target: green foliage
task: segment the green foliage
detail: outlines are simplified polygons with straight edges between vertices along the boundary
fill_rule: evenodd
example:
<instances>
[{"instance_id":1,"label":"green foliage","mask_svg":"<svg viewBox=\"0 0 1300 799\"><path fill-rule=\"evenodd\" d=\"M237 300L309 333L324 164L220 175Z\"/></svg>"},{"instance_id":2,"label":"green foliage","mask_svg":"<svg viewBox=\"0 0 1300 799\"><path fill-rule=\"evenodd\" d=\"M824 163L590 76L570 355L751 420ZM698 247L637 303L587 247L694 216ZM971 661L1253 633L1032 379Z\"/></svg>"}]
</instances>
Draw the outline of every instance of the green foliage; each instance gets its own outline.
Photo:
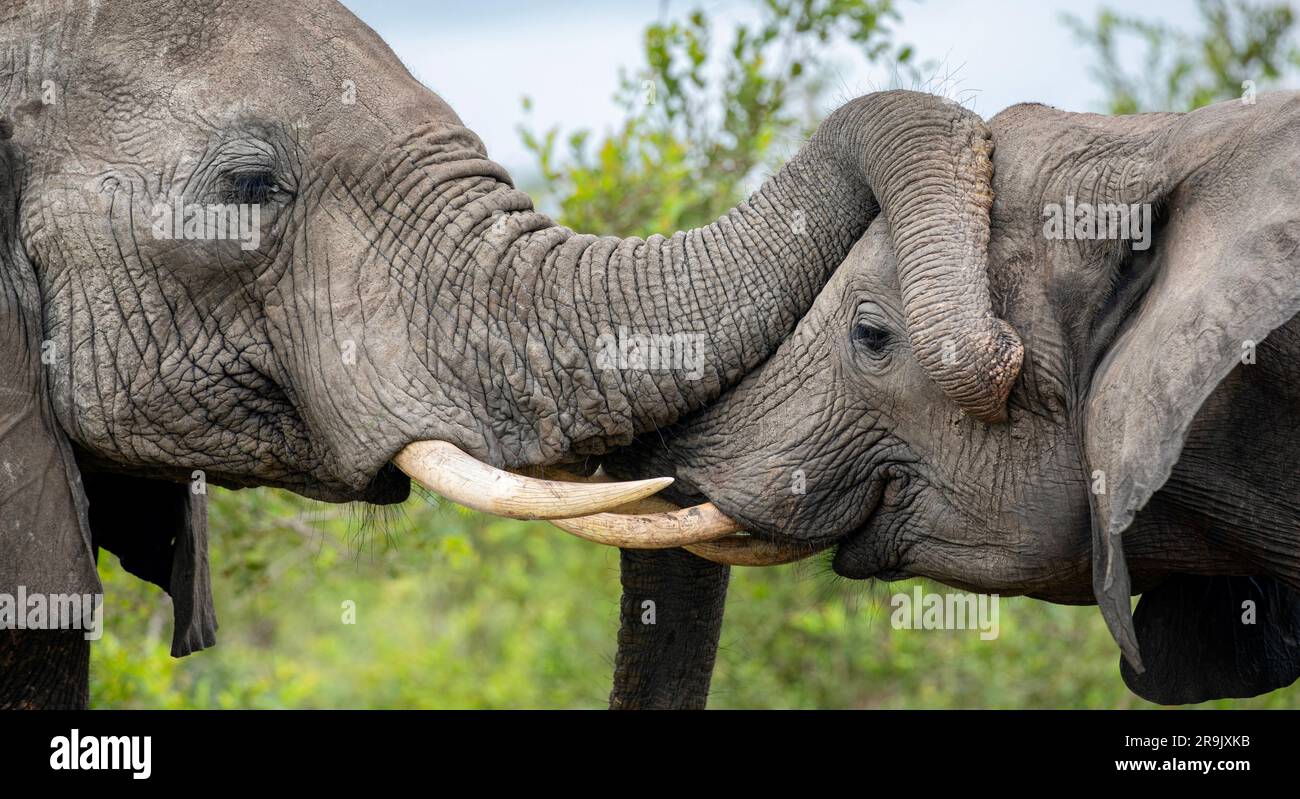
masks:
<instances>
[{"instance_id":1,"label":"green foliage","mask_svg":"<svg viewBox=\"0 0 1300 799\"><path fill-rule=\"evenodd\" d=\"M811 110L801 115L792 110L797 103L810 110L824 94L827 64L822 54L835 42L849 42L870 60L895 64L905 74L916 76L912 47L893 45L887 25L899 17L892 0L765 0L755 3L758 21L736 26L726 48L714 48L715 27L705 11L696 9L683 18L655 22L646 29L643 44L644 67L632 73L622 72L616 100L625 120L615 132L598 136L585 129L568 134L562 148L558 128L541 133L521 125L522 140L535 156L545 183L538 193L543 207L558 207L561 222L579 231L612 235L646 235L696 227L711 222L741 200L758 171L775 166L774 144L811 130L816 121Z\"/></svg>"},{"instance_id":2,"label":"green foliage","mask_svg":"<svg viewBox=\"0 0 1300 799\"><path fill-rule=\"evenodd\" d=\"M1094 53L1095 64L1091 71L1106 90L1106 110L1112 114L1128 114L1144 111L1184 111L1243 95L1246 81L1253 81L1259 91L1282 80L1300 66L1300 51L1295 42L1295 13L1289 3L1258 4L1240 0L1198 0L1197 7L1203 30L1193 34L1162 23L1119 14L1108 8L1101 8L1092 27L1073 15L1065 15L1064 21ZM1130 68L1124 64L1125 45L1136 42L1144 53L1140 67Z\"/></svg>"},{"instance_id":3,"label":"green foliage","mask_svg":"<svg viewBox=\"0 0 1300 799\"><path fill-rule=\"evenodd\" d=\"M181 660L170 659L171 612L164 593L122 572L112 555L100 556L107 597L104 638L92 647L92 704L96 707L175 708L412 708L601 707L609 691L617 626L618 552L567 536L546 524L500 520L413 498L393 518L363 527L359 514L272 490L231 492L213 488L211 518L214 589L221 626L216 647ZM1094 607L1063 607L1020 598L1002 600L999 639L983 642L975 631L910 631L891 628L888 596L913 584L862 584L835 578L822 560L773 569L734 569L712 697L712 707L921 707L1144 707L1120 681L1117 651ZM1300 707L1300 691L1289 688L1254 700L1211 703L1223 707ZM355 624L345 624L346 601L355 602Z\"/></svg>"},{"instance_id":4,"label":"green foliage","mask_svg":"<svg viewBox=\"0 0 1300 799\"><path fill-rule=\"evenodd\" d=\"M123 573L108 555L100 565L110 599L104 639L94 647L93 703L100 707L424 707L589 706L601 703L608 664L596 653L609 652L616 627L617 597L598 602L598 584L617 589L617 552L587 546L546 526L501 520L414 498L391 518L366 520L356 513L271 490L232 492L212 488L211 522L214 590L221 627L218 647L177 662L168 656L171 623L165 595Z\"/></svg>"}]
</instances>

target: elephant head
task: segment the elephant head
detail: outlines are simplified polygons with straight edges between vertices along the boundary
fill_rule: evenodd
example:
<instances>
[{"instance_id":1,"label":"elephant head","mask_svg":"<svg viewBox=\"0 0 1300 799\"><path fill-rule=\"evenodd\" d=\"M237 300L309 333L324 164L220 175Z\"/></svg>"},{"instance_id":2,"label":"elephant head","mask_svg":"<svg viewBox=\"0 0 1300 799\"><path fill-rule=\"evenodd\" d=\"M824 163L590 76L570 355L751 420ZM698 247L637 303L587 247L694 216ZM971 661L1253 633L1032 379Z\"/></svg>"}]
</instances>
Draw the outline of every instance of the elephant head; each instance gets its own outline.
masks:
<instances>
[{"instance_id":1,"label":"elephant head","mask_svg":"<svg viewBox=\"0 0 1300 799\"><path fill-rule=\"evenodd\" d=\"M160 584L189 593L201 575L203 535L182 535L204 512L183 482L279 486L328 501L400 502L413 478L463 504L516 517L549 518L596 512L654 493L668 480L609 486L575 486L505 474L604 452L701 408L767 358L880 209L894 222L909 341L952 405L982 419L998 419L1021 357L1017 336L992 313L985 274L990 192L989 130L977 116L943 99L902 90L868 95L833 112L796 156L746 201L707 227L644 239L604 237L568 230L538 212L446 103L414 79L375 34L335 2L265 0L202 4L132 0L103 4L18 1L0 16L0 117L6 120L0 176L5 384L0 395L0 457L16 468L0 477L5 519L0 586L20 582L46 562L70 588L94 584L94 546L131 547L138 491L151 496L162 550L132 551L129 559ZM621 336L690 343L691 363L663 369L622 361Z\"/></svg>"},{"instance_id":2,"label":"elephant head","mask_svg":"<svg viewBox=\"0 0 1300 799\"><path fill-rule=\"evenodd\" d=\"M1097 601L1125 656L1125 678L1142 695L1168 703L1251 695L1291 683L1300 673L1300 511L1294 501L1300 434L1293 415L1300 402L1300 222L1294 198L1300 188L1300 96L1277 94L1191 112L1110 118L1027 105L1008 108L990 122L997 148L988 267L995 309L1022 334L1027 356L1000 426L954 412L908 334L911 317L888 213L875 220L778 353L717 402L641 448L612 454L606 471L628 477L644 470L676 476L677 499L712 502L699 510L731 518L751 536L691 549L699 555L731 563L775 561L834 547L834 571L855 578L925 576L959 587L1077 603ZM1241 627L1242 601L1270 608L1262 627ZM1134 592L1145 593L1134 623L1129 602Z\"/></svg>"}]
</instances>

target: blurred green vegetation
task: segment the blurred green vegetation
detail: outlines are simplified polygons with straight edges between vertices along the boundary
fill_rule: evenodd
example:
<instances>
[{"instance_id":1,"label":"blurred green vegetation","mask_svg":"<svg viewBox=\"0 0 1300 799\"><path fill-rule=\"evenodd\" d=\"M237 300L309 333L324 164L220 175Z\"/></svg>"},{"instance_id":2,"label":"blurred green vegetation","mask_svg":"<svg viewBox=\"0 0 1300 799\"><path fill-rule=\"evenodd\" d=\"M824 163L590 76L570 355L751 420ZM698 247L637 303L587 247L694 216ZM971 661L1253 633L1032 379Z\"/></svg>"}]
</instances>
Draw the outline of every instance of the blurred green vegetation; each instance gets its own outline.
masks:
<instances>
[{"instance_id":1,"label":"blurred green vegetation","mask_svg":"<svg viewBox=\"0 0 1300 799\"><path fill-rule=\"evenodd\" d=\"M1296 13L1290 2L1262 3L1246 0L1197 0L1197 28L1190 31L1163 21L1146 19L1102 7L1091 25L1068 13L1062 20L1095 56L1091 74L1105 91L1104 112L1112 114L1163 111L1189 111L1215 102L1242 97L1249 84L1258 92L1284 85L1300 66L1300 48L1296 41ZM1123 57L1132 51L1142 54L1137 63L1130 63Z\"/></svg>"},{"instance_id":2,"label":"blurred green vegetation","mask_svg":"<svg viewBox=\"0 0 1300 799\"><path fill-rule=\"evenodd\" d=\"M756 187L757 179L794 153L825 112L832 65L825 55L834 44L850 44L867 62L890 64L898 82L917 86L929 64L918 63L913 46L895 43L890 25L899 21L899 10L893 0L753 0L756 19L720 33L708 13L699 7L679 17L665 17L646 26L641 68L622 71L615 101L625 117L619 129L601 134L584 128L563 135L557 127L541 133L521 124L519 134L535 158L544 183L530 189L542 207L556 212L560 221L576 230L604 235L641 236L692 228L714 221ZM525 96L523 110L529 112L533 103Z\"/></svg>"},{"instance_id":3,"label":"blurred green vegetation","mask_svg":"<svg viewBox=\"0 0 1300 799\"><path fill-rule=\"evenodd\" d=\"M100 558L107 596L104 637L92 649L92 705L101 708L591 708L603 706L610 687L619 595L617 552L573 538L546 524L499 520L415 497L390 518L365 522L364 513L265 489L235 492L212 488L213 585L221 624L217 647L177 661L168 656L172 615L165 594L123 572L110 554ZM1001 600L999 639L983 642L976 631L912 631L891 629L889 596L913 584L854 583L833 576L823 559L772 569L735 569L710 703L715 708L1118 708L1147 706L1128 691L1119 677L1118 655L1094 607L1070 608L1019 598ZM1292 688L1249 701L1211 703L1223 707L1300 707L1300 691ZM346 601L355 602L355 624L343 624Z\"/></svg>"},{"instance_id":4,"label":"blurred green vegetation","mask_svg":"<svg viewBox=\"0 0 1300 799\"><path fill-rule=\"evenodd\" d=\"M271 489L234 492L211 488L211 562L220 629L216 648L177 661L170 657L171 611L165 594L125 573L106 552L99 565L106 592L105 636L92 649L92 704L96 707L179 708L417 708L603 707L609 690L618 616L618 553L565 535L549 525L488 518L418 495L396 510L324 505ZM657 21L644 34L644 67L625 75L619 99L627 121L612 133L521 130L545 177L540 198L575 229L618 234L661 232L707 223L733 203L811 128L826 104L826 64L819 55L831 41L852 41L870 61L894 65L903 85L922 85L913 47L894 42L888 27L900 14L893 3L858 0L759 0L758 21L729 32L726 48L713 47L715 28L703 10ZM1119 679L1118 653L1094 607L1060 607L1020 597L1001 601L999 638L983 642L975 631L912 631L891 629L889 597L913 584L854 583L833 576L824 558L775 569L734 569L711 700L714 708L1123 708L1144 706ZM1115 105L1142 79L1175 86L1191 68L1177 65L1175 78L1158 71L1103 84ZM1300 707L1300 691L1292 687L1255 700L1208 703L1220 707ZM1221 70L1217 92L1239 80L1236 72Z\"/></svg>"}]
</instances>

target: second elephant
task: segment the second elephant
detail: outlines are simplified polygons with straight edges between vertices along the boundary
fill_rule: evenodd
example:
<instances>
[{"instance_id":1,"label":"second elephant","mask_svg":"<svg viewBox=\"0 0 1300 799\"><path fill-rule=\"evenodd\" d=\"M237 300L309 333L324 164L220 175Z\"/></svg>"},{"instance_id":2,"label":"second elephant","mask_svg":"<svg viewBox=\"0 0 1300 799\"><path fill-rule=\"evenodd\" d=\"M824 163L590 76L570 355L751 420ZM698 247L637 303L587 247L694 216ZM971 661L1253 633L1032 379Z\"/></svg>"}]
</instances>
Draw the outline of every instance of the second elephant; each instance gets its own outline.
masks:
<instances>
[{"instance_id":1,"label":"second elephant","mask_svg":"<svg viewBox=\"0 0 1300 799\"><path fill-rule=\"evenodd\" d=\"M1026 347L1025 367L1011 393L1007 423L987 423L962 412L925 372L907 333L909 320L888 218L877 218L781 350L718 403L664 433L661 444L615 454L605 465L615 475L672 474L681 501L710 501L759 541L809 553L834 548L833 570L851 578L929 577L959 588L1099 605L1123 653L1125 680L1139 695L1168 704L1258 694L1292 683L1300 673L1300 328L1300 95L1274 93L1251 105L1231 101L1189 113L1113 117L1066 113L1038 105L1013 106L990 121L996 149L989 266L996 310L1020 332ZM1131 616L1130 594L1144 595Z\"/></svg>"}]
</instances>

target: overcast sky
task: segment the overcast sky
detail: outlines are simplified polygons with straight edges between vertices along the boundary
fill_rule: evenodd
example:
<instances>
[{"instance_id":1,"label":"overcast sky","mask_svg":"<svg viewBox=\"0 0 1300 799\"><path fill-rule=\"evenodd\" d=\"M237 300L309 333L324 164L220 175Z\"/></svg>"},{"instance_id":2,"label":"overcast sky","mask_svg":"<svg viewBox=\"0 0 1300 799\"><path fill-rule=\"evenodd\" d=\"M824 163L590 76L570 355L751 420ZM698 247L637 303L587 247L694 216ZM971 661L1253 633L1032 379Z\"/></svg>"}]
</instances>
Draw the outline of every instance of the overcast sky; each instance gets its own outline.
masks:
<instances>
[{"instance_id":1,"label":"overcast sky","mask_svg":"<svg viewBox=\"0 0 1300 799\"><path fill-rule=\"evenodd\" d=\"M640 65L640 35L646 23L661 16L662 0L494 0L423 2L416 0L344 0L345 4L379 32L418 78L441 95L485 142L491 156L520 178L533 171L515 128L525 117L519 101L525 93L533 98L532 125L541 130L557 124L566 131L582 127L604 130L621 118L612 101L619 67ZM919 57L943 62L945 73L955 73L964 103L987 118L1016 101L1038 101L1069 110L1097 110L1101 97L1088 74L1089 56L1059 19L1065 10L1091 21L1101 3L1094 0L927 0L901 0L902 19L895 40L915 45ZM835 55L840 100L889 85L889 73L872 68L852 52ZM1191 27L1195 18L1193 0L1145 0L1141 5L1110 0L1109 6ZM679 15L701 5L712 13L720 31L753 12L745 0L669 0L668 13Z\"/></svg>"}]
</instances>

